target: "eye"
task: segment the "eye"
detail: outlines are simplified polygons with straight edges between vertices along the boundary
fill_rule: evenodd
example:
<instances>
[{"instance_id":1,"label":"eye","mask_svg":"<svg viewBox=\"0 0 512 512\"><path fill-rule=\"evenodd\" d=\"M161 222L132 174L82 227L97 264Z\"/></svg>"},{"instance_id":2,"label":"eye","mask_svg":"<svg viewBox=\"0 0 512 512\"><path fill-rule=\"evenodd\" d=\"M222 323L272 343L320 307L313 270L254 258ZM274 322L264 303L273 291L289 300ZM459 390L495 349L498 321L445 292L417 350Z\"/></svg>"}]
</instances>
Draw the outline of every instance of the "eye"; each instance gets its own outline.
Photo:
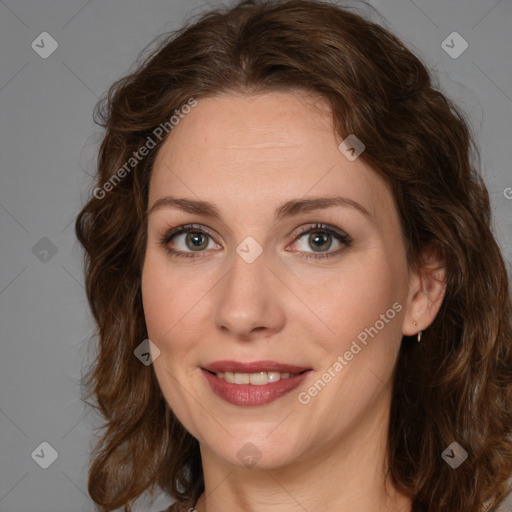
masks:
<instances>
[{"instance_id":1,"label":"eye","mask_svg":"<svg viewBox=\"0 0 512 512\"><path fill-rule=\"evenodd\" d=\"M317 259L335 256L351 245L352 239L347 234L335 227L323 224L315 224L300 228L295 235L294 245L298 245L298 257ZM218 249L222 247L215 243L212 236L202 226L190 224L177 227L166 233L160 238L160 243L171 256L195 258L203 256L205 251L212 249ZM338 246L337 250L331 251L333 244Z\"/></svg>"},{"instance_id":2,"label":"eye","mask_svg":"<svg viewBox=\"0 0 512 512\"><path fill-rule=\"evenodd\" d=\"M296 236L295 244L298 245L300 257L311 258L315 259L329 257L336 255L351 245L352 241L349 235L334 227L323 224L314 224L316 225L303 227ZM333 244L338 246L338 250L330 251ZM312 253L308 250L312 248Z\"/></svg>"},{"instance_id":3,"label":"eye","mask_svg":"<svg viewBox=\"0 0 512 512\"><path fill-rule=\"evenodd\" d=\"M220 248L220 246L214 242L210 234L205 229L198 225L184 225L176 228L165 234L161 239L160 244L172 255L182 257L199 257L203 251L214 248ZM177 248L175 249L170 247L171 243Z\"/></svg>"}]
</instances>

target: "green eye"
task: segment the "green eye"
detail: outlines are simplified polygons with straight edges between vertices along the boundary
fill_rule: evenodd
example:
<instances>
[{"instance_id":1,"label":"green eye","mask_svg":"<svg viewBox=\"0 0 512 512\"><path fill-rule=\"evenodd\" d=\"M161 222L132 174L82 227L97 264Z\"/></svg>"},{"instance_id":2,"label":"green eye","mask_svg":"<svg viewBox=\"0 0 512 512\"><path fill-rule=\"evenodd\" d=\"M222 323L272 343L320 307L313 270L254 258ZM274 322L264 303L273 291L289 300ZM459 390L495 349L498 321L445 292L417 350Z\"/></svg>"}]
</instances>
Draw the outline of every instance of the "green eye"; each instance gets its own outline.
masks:
<instances>
[{"instance_id":1,"label":"green eye","mask_svg":"<svg viewBox=\"0 0 512 512\"><path fill-rule=\"evenodd\" d=\"M350 246L352 242L350 236L337 228L323 224L308 225L295 235L294 243L300 247L297 252L300 257L318 259L337 255L345 248ZM201 225L184 225L173 229L161 238L161 245L173 256L194 258L203 256L205 251L212 249L218 249L222 247L215 243L212 236ZM339 244L335 250L331 251L333 244ZM171 242L174 247L170 247Z\"/></svg>"}]
</instances>

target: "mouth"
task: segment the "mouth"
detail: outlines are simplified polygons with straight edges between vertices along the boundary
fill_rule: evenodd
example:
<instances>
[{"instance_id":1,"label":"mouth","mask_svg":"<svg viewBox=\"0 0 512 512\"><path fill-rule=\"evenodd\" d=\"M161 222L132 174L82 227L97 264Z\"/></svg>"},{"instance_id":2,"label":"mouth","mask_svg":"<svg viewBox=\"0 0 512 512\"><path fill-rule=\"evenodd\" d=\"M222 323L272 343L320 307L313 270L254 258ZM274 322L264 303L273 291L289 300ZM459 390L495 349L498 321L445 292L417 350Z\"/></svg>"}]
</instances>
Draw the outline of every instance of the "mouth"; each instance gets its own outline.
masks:
<instances>
[{"instance_id":1,"label":"mouth","mask_svg":"<svg viewBox=\"0 0 512 512\"><path fill-rule=\"evenodd\" d=\"M229 403L242 406L249 406L264 405L280 398L294 389L305 379L312 369L298 366L282 364L274 361L260 361L248 363L241 363L233 361L218 361L201 368L213 392L218 396Z\"/></svg>"},{"instance_id":2,"label":"mouth","mask_svg":"<svg viewBox=\"0 0 512 512\"><path fill-rule=\"evenodd\" d=\"M263 385L282 380L292 378L304 372L297 373L283 372L283 373L271 371L260 371L262 372L250 373L228 372L217 372L219 373L209 372L217 377L233 384L241 385L245 384L258 385Z\"/></svg>"}]
</instances>

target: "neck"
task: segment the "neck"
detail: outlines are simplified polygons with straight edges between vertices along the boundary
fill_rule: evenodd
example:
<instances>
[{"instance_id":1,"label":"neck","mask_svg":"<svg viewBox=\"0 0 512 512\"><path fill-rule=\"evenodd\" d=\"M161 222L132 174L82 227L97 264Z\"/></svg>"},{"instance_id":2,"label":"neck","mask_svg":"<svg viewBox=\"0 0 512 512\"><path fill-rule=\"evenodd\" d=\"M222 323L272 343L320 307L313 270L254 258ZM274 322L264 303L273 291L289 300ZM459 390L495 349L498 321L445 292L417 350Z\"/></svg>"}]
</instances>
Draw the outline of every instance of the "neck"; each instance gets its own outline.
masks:
<instances>
[{"instance_id":1,"label":"neck","mask_svg":"<svg viewBox=\"0 0 512 512\"><path fill-rule=\"evenodd\" d=\"M205 486L205 491L194 508L198 512L233 512L241 510L249 512L305 512L318 512L328 510L336 510L342 512L411 512L411 498L396 489L387 476L387 428L383 430L382 425L388 425L389 407L384 407L358 423L357 427L342 439L335 439L321 450L316 446L304 453L290 465L264 469L235 467L220 459L206 447L201 445Z\"/></svg>"}]
</instances>

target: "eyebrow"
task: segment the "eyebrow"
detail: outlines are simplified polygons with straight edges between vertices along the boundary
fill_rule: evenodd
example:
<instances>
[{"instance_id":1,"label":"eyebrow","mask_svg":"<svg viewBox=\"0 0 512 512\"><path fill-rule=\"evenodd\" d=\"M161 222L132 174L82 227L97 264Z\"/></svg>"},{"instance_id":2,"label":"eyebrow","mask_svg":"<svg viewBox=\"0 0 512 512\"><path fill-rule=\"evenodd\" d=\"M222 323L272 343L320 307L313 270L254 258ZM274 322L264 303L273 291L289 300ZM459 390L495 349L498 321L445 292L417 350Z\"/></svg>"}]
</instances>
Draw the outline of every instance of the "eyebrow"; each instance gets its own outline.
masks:
<instances>
[{"instance_id":1,"label":"eyebrow","mask_svg":"<svg viewBox=\"0 0 512 512\"><path fill-rule=\"evenodd\" d=\"M314 198L289 200L281 205L275 210L274 217L276 221L289 217L319 209L324 209L336 206L355 209L371 219L372 216L367 209L357 202L351 199L339 196L330 196ZM222 220L222 216L218 208L212 203L206 201L183 198L178 198L170 196L165 196L156 200L147 213L148 218L151 213L159 210L169 208L178 209L188 213L201 215Z\"/></svg>"}]
</instances>

